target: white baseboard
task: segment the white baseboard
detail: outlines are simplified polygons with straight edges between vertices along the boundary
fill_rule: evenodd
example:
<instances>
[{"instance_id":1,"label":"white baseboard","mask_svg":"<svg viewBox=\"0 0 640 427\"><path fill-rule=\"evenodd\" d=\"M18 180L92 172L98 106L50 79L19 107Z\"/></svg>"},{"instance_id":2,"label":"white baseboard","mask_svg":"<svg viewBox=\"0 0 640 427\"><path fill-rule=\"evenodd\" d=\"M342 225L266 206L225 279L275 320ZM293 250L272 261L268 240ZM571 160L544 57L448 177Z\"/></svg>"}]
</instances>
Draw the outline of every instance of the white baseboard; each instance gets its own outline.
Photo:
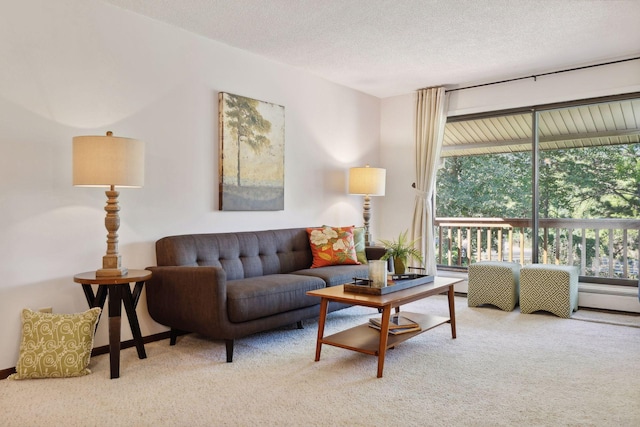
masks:
<instances>
[{"instance_id":1,"label":"white baseboard","mask_svg":"<svg viewBox=\"0 0 640 427\"><path fill-rule=\"evenodd\" d=\"M599 309L635 313L640 313L640 301L638 297L638 288L634 287L607 285L579 282L579 288L578 307ZM463 279L464 280L454 286L455 292L458 293L467 294L468 290L468 277L466 272L444 270L438 272L438 275Z\"/></svg>"},{"instance_id":2,"label":"white baseboard","mask_svg":"<svg viewBox=\"0 0 640 427\"><path fill-rule=\"evenodd\" d=\"M605 285L590 283L581 283L579 285L579 295L578 306L582 307L613 310L627 312L640 313L640 301L638 298L638 288L633 287L609 285Z\"/></svg>"}]
</instances>

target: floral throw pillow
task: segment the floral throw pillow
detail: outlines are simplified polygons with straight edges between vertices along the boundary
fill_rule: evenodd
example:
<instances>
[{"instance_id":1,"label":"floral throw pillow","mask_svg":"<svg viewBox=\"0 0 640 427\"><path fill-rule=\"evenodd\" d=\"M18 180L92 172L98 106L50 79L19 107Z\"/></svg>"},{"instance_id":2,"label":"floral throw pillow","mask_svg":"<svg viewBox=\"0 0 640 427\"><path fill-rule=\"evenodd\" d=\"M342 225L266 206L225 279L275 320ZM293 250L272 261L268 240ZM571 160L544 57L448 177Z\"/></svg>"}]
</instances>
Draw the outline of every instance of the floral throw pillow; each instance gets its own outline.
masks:
<instances>
[{"instance_id":1,"label":"floral throw pillow","mask_svg":"<svg viewBox=\"0 0 640 427\"><path fill-rule=\"evenodd\" d=\"M353 227L332 227L326 226L324 227L307 229L308 234L313 257L313 261L312 268L344 264L360 264L357 258L354 239Z\"/></svg>"}]
</instances>

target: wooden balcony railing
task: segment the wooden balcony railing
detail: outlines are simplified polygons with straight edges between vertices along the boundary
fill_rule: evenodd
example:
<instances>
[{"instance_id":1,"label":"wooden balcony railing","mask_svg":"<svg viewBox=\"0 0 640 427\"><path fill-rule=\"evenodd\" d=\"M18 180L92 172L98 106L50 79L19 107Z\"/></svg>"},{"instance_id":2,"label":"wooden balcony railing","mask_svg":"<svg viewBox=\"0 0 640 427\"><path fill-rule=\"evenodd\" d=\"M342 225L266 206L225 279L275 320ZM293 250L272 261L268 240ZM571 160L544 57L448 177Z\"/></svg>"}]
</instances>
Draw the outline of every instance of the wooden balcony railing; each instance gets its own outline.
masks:
<instances>
[{"instance_id":1,"label":"wooden balcony railing","mask_svg":"<svg viewBox=\"0 0 640 427\"><path fill-rule=\"evenodd\" d=\"M640 234L640 220L632 219L539 219L539 263L579 266L581 277L617 279L636 285L638 278ZM438 239L437 243L437 261L440 266L466 267L471 263L486 260L498 260L518 262L523 265L531 263L532 239L531 219L497 218L437 218L435 222Z\"/></svg>"}]
</instances>

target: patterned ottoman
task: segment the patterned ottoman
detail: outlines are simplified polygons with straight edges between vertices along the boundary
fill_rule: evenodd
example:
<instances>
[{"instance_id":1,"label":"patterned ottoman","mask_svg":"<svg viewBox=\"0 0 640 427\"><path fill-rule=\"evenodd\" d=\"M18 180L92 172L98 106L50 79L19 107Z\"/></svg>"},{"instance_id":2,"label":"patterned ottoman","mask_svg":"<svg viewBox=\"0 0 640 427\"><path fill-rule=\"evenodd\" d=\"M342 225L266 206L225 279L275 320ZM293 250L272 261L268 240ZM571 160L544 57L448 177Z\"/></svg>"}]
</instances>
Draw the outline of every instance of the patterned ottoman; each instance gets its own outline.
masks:
<instances>
[{"instance_id":1,"label":"patterned ottoman","mask_svg":"<svg viewBox=\"0 0 640 427\"><path fill-rule=\"evenodd\" d=\"M546 264L533 264L522 267L520 289L520 307L521 313L532 313L539 310L544 310L564 318L569 318L574 310L578 310L578 281L579 269L574 266L562 266Z\"/></svg>"},{"instance_id":2,"label":"patterned ottoman","mask_svg":"<svg viewBox=\"0 0 640 427\"><path fill-rule=\"evenodd\" d=\"M484 304L491 304L505 311L512 311L518 302L520 273L520 264L511 262L493 261L482 261L470 265L468 271L468 307L475 307Z\"/></svg>"}]
</instances>

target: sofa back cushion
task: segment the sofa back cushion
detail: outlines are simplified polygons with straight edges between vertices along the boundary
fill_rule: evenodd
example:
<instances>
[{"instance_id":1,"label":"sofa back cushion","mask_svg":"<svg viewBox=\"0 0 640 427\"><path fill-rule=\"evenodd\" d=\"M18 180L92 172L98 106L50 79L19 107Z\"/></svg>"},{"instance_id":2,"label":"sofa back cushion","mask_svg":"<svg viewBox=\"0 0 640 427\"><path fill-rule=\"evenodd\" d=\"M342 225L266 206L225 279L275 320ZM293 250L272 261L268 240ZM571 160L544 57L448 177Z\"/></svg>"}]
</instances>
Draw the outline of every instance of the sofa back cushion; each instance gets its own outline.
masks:
<instances>
[{"instance_id":1,"label":"sofa back cushion","mask_svg":"<svg viewBox=\"0 0 640 427\"><path fill-rule=\"evenodd\" d=\"M284 274L311 267L312 256L306 228L270 230L248 232L197 234L164 237L156 242L157 266L210 266L224 268L228 281L271 274Z\"/></svg>"}]
</instances>

